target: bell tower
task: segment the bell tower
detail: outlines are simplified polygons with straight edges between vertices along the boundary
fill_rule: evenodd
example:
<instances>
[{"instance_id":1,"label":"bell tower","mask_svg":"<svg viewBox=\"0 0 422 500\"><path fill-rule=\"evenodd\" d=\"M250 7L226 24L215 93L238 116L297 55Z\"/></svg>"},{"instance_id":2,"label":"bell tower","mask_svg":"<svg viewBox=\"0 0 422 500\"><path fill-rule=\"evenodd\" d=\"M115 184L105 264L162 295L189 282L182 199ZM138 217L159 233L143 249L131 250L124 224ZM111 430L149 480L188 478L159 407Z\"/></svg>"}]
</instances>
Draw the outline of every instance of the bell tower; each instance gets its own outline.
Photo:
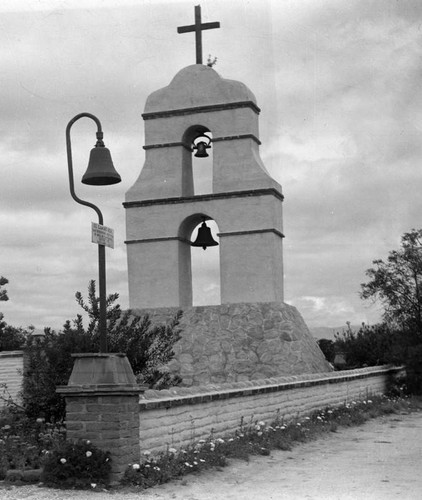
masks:
<instances>
[{"instance_id":1,"label":"bell tower","mask_svg":"<svg viewBox=\"0 0 422 500\"><path fill-rule=\"evenodd\" d=\"M183 69L176 75L168 86L155 92L148 97L143 115L145 122L145 163L137 180L126 194L127 246L130 308L192 307L191 245L202 246L191 241L193 229L202 222L202 234L207 232L206 221L212 219L218 224L219 232L221 300L222 304L248 302L283 302L282 225L282 197L280 185L268 175L259 154L259 109L254 94L242 83L222 78L210 67L202 64L202 31L221 27L218 23L202 23L200 6L195 6L195 24L178 28L179 33L195 32L196 46L196 64ZM196 194L194 190L192 156L204 157L212 147L212 193Z\"/></svg>"},{"instance_id":2,"label":"bell tower","mask_svg":"<svg viewBox=\"0 0 422 500\"><path fill-rule=\"evenodd\" d=\"M148 97L143 116L145 123L145 163L138 179L126 195L128 263L130 307L188 307L192 305L192 294L190 260L191 234L195 226L204 220L214 219L219 226L221 303L256 302L283 302L282 229L282 197L280 185L268 175L260 157L258 121L260 110L252 93L244 84L222 78L210 67L198 64L183 69L176 75L168 86L155 92ZM196 195L193 186L192 157L195 151L194 141L207 133L212 133L213 180L211 193Z\"/></svg>"},{"instance_id":3,"label":"bell tower","mask_svg":"<svg viewBox=\"0 0 422 500\"><path fill-rule=\"evenodd\" d=\"M178 28L179 33L196 32L196 63L179 71L167 86L152 93L147 99L143 115L145 123L145 162L137 180L127 192L125 201L130 308L150 315L154 320L165 321L182 308L182 338L175 346L175 357L168 368L182 377L184 385L248 380L284 374L322 372L330 369L297 310L283 302L283 260L282 193L280 185L268 174L260 157L259 120L260 110L254 95L244 83L223 78L212 67L202 64L202 30L220 27L218 23L202 23L199 5L195 9L195 25ZM219 244L221 305L192 307L191 246L213 246ZM212 192L195 193L193 174L194 163L207 155L212 162ZM210 236L206 222L214 219L219 229L218 234ZM192 242L192 231L202 223L199 241Z\"/></svg>"}]
</instances>

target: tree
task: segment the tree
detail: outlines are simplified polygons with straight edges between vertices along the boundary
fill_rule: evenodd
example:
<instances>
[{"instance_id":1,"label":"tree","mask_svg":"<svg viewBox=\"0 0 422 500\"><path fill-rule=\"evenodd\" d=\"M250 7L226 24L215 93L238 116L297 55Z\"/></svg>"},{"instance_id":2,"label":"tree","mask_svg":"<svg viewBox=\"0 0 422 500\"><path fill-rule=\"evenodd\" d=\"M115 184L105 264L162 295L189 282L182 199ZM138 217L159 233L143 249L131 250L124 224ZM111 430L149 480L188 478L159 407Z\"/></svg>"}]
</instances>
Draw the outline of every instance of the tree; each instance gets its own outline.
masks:
<instances>
[{"instance_id":1,"label":"tree","mask_svg":"<svg viewBox=\"0 0 422 500\"><path fill-rule=\"evenodd\" d=\"M361 298L378 300L382 303L384 310L383 320L391 326L403 330L411 330L422 337L422 229L418 230L413 229L412 231L403 235L401 239L401 248L390 252L386 262L380 259L373 261L374 267L367 270L366 275L370 278L368 282L361 284Z\"/></svg>"},{"instance_id":2,"label":"tree","mask_svg":"<svg viewBox=\"0 0 422 500\"><path fill-rule=\"evenodd\" d=\"M29 332L21 328L17 328L7 324L4 320L4 315L0 311L0 351L7 351L20 350L23 346L26 338Z\"/></svg>"},{"instance_id":3,"label":"tree","mask_svg":"<svg viewBox=\"0 0 422 500\"><path fill-rule=\"evenodd\" d=\"M2 287L8 283L8 280L2 276L0 276L0 301L5 301L9 300L9 298L7 294L7 290L1 290Z\"/></svg>"}]
</instances>

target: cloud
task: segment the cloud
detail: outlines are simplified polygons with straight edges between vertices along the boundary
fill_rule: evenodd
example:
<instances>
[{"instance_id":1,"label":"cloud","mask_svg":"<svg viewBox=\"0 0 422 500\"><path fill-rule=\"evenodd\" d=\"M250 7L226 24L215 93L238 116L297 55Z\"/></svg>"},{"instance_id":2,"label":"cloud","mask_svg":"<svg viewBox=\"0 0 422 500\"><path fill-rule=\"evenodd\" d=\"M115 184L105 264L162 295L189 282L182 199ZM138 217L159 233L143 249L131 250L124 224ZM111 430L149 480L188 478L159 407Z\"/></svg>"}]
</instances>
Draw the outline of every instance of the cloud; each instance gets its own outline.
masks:
<instances>
[{"instance_id":1,"label":"cloud","mask_svg":"<svg viewBox=\"0 0 422 500\"><path fill-rule=\"evenodd\" d=\"M422 49L420 42L422 3L416 0L340 1L336 0L266 1L213 0L201 6L204 22L221 21L221 29L204 32L204 54L218 57L216 71L225 78L243 81L257 97L260 108L261 157L272 176L284 187L285 300L296 304L308 323L316 326L375 321L380 311L361 302L358 291L373 258L385 258L390 250L398 247L402 233L420 225L422 172L420 168L422 153ZM83 110L94 114L102 121L105 143L123 180L119 185L99 189L80 185L79 180L86 168L90 149L95 145L95 124L83 118L72 127L71 135L77 194L92 201L102 209L106 225L115 228L116 249L107 251L108 290L120 292L122 306L127 304L124 194L137 179L144 160L142 112L147 95L169 83L178 70L194 62L194 34L177 35L176 27L194 22L192 4L186 1L68 1L7 2L0 2L0 108L0 166L2 178L0 193L1 274L9 278L10 301L1 305L9 323L60 326L79 311L74 299L75 290L85 291L89 280L97 276L97 252L90 240L90 223L97 218L92 210L74 203L69 192L64 130L70 119ZM214 301L218 287L218 257L208 249L194 265L199 280L195 292L199 301Z\"/></svg>"}]
</instances>

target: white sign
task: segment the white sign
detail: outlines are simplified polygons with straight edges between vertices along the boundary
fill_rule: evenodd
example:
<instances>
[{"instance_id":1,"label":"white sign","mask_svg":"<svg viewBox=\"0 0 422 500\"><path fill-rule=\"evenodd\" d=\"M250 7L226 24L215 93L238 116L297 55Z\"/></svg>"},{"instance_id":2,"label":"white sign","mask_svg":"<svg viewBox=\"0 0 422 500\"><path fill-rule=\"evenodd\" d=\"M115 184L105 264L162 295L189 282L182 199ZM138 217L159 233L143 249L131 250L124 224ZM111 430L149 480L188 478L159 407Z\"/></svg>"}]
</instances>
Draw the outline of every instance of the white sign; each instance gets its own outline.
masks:
<instances>
[{"instance_id":1,"label":"white sign","mask_svg":"<svg viewBox=\"0 0 422 500\"><path fill-rule=\"evenodd\" d=\"M92 242L98 244L106 246L110 248L114 248L114 229L92 222Z\"/></svg>"}]
</instances>

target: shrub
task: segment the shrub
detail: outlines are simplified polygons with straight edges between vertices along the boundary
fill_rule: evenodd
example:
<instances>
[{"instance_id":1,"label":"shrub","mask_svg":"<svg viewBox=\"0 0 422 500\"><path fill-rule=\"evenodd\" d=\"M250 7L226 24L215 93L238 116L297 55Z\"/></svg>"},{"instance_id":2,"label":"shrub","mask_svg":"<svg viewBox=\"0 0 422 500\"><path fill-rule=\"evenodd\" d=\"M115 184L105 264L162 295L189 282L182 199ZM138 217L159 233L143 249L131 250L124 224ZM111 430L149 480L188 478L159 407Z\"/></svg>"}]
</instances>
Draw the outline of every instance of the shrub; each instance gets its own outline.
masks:
<instances>
[{"instance_id":1,"label":"shrub","mask_svg":"<svg viewBox=\"0 0 422 500\"><path fill-rule=\"evenodd\" d=\"M24 376L22 398L28 416L42 416L51 421L61 422L65 414L64 400L56 391L57 385L67 385L73 366L72 353L99 352L99 339L98 324L99 316L98 299L95 294L95 282L91 281L88 290L88 304L86 304L81 294L77 292L76 297L79 304L88 314L90 319L89 326L85 328L80 314L73 322L67 320L62 331L58 333L46 327L44 339L28 337L25 347L27 361ZM163 389L180 384L181 378L165 372L161 368L174 357L173 346L180 338L180 332L177 327L182 312L178 313L169 325L152 325L150 317L133 315L130 311L122 312L119 305L113 305L118 296L114 294L108 297L108 311L107 340L109 352L122 352L126 354L138 381L152 388Z\"/></svg>"},{"instance_id":2,"label":"shrub","mask_svg":"<svg viewBox=\"0 0 422 500\"><path fill-rule=\"evenodd\" d=\"M64 441L61 445L45 456L43 472L41 478L46 485L51 487L89 489L108 485L111 468L111 460L109 452L104 452L85 439L77 442Z\"/></svg>"},{"instance_id":3,"label":"shrub","mask_svg":"<svg viewBox=\"0 0 422 500\"><path fill-rule=\"evenodd\" d=\"M407 357L406 362L406 370L407 374L406 379L406 383L408 392L412 394L422 394L422 344L418 344L409 348Z\"/></svg>"},{"instance_id":4,"label":"shrub","mask_svg":"<svg viewBox=\"0 0 422 500\"><path fill-rule=\"evenodd\" d=\"M7 470L16 470L23 471L29 469L37 469L41 467L44 454L48 451L53 449L64 440L65 429L61 426L55 426L45 422L44 418L29 419L23 410L16 405L10 404L0 411L0 479L4 479Z\"/></svg>"},{"instance_id":5,"label":"shrub","mask_svg":"<svg viewBox=\"0 0 422 500\"><path fill-rule=\"evenodd\" d=\"M319 347L323 353L326 359L331 363L333 363L336 354L335 349L334 341L333 341L329 339L323 339L318 339L317 342Z\"/></svg>"},{"instance_id":6,"label":"shrub","mask_svg":"<svg viewBox=\"0 0 422 500\"><path fill-rule=\"evenodd\" d=\"M383 323L370 326L363 324L358 331L353 331L348 323L348 330L336 334L334 345L336 352L340 352L344 354L346 362L345 368L348 369L366 366L373 366L385 364L400 364L404 362L405 354L404 346L408 343L407 334L391 329L387 324Z\"/></svg>"}]
</instances>

